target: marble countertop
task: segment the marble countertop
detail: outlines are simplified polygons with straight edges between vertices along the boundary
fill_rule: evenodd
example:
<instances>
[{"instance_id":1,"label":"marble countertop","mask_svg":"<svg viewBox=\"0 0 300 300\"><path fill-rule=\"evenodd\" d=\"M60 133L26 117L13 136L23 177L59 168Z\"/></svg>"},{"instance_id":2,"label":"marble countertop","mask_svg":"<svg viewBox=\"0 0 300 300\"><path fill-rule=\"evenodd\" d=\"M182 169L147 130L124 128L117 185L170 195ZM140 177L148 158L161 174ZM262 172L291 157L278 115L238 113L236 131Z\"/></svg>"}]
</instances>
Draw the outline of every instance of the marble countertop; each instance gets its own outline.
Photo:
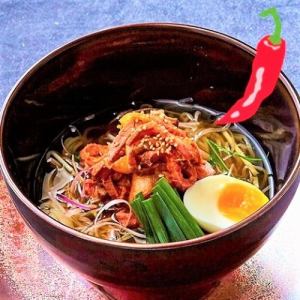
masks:
<instances>
[{"instance_id":1,"label":"marble countertop","mask_svg":"<svg viewBox=\"0 0 300 300\"><path fill-rule=\"evenodd\" d=\"M0 103L1 107L7 94L17 80L32 64L55 48L79 36L107 27L130 23L161 21L193 24L226 33L247 43L254 47L261 36L273 31L273 24L271 20L263 20L258 15L260 11L272 5L277 7L283 20L283 35L287 42L287 55L284 65L284 71L299 92L300 88L300 50L298 36L300 32L300 0L247 1L221 0L212 1L192 0L102 0L96 1L76 0L53 0L49 1L35 0L0 0ZM298 188L298 193L273 235L263 248L250 260L237 270L226 277L222 283L209 298L231 300L271 299L300 300L300 266L299 262L300 238L297 232L300 207L300 193ZM20 299L24 300L39 299L102 299L99 291L58 265L37 244L32 238L29 232L25 232L18 251L8 256L3 252L13 246L13 238L9 232L2 235L5 225L1 216L1 202L0 204L0 299ZM53 283L57 283L68 275L70 279L69 286L63 290L52 284L48 285L43 278L25 275L26 269L17 270L12 263L23 258L23 268L29 268L33 265L40 270L44 269L44 275L53 278ZM1 182L1 195L2 207L11 205ZM26 259L26 253L20 251L28 251L36 255ZM35 285L30 286L30 280L35 280ZM45 265L52 266L46 270ZM23 276L15 277L23 272ZM13 290L20 289L17 294ZM15 212L10 213L15 216Z\"/></svg>"}]
</instances>

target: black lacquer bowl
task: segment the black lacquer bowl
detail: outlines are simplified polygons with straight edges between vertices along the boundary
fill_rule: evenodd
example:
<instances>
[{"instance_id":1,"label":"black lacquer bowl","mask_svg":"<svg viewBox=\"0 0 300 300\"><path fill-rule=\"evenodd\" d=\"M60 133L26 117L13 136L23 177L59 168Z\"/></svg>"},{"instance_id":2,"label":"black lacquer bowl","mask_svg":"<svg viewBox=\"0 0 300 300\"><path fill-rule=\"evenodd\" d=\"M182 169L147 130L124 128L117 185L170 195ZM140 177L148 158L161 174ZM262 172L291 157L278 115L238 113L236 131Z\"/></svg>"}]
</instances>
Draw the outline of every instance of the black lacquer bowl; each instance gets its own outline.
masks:
<instances>
[{"instance_id":1,"label":"black lacquer bowl","mask_svg":"<svg viewBox=\"0 0 300 300\"><path fill-rule=\"evenodd\" d=\"M10 93L3 107L1 118L1 164L2 172L16 207L26 222L44 247L61 261L75 270L94 283L101 285L119 299L196 299L203 295L224 275L238 266L255 253L268 237L292 200L299 183L299 117L300 113L298 95L283 73L274 91L253 118L243 124L257 139L269 154L275 177L275 195L269 203L249 218L225 230L193 240L169 244L152 245L120 244L91 237L70 229L48 217L36 207L32 189L36 168L40 158L55 136L70 123L83 116L115 106L128 107L134 102L140 103L159 98L177 99L193 97L196 103L219 111L226 111L243 92L251 71L251 65L255 51L248 46L223 34L191 26L171 24L143 24L125 26L101 31L76 40L56 50L37 63L23 76Z\"/></svg>"}]
</instances>

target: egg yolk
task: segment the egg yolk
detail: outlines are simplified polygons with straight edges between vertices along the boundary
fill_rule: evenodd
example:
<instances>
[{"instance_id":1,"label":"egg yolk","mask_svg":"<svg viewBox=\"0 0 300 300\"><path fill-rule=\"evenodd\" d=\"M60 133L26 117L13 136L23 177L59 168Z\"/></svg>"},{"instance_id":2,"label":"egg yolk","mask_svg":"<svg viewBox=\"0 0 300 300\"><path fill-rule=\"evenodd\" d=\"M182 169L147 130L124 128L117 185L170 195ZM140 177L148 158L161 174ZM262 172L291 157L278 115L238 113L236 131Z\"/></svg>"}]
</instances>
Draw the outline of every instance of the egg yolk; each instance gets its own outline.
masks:
<instances>
[{"instance_id":1,"label":"egg yolk","mask_svg":"<svg viewBox=\"0 0 300 300\"><path fill-rule=\"evenodd\" d=\"M245 186L235 183L227 184L220 194L218 200L218 207L221 213L226 217L236 222L240 221L244 219L256 211L266 203L268 202L268 199L258 188L245 185Z\"/></svg>"},{"instance_id":2,"label":"egg yolk","mask_svg":"<svg viewBox=\"0 0 300 300\"><path fill-rule=\"evenodd\" d=\"M146 123L150 121L150 119L149 115L144 114L137 112L131 112L127 113L119 119L120 127L121 128L122 128L126 126L129 122L134 120L138 120L142 122Z\"/></svg>"}]
</instances>

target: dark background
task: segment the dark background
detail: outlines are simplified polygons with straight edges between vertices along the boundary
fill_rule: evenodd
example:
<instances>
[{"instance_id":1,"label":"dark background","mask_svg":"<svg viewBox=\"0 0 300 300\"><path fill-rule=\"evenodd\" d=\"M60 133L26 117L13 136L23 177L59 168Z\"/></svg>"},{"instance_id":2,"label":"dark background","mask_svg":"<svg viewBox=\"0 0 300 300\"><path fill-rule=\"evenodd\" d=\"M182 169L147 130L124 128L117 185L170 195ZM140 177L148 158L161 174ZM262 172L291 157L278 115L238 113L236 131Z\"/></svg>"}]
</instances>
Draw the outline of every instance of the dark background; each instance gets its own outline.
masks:
<instances>
[{"instance_id":1,"label":"dark background","mask_svg":"<svg viewBox=\"0 0 300 300\"><path fill-rule=\"evenodd\" d=\"M3 102L9 91L24 72L33 64L50 51L75 38L100 29L121 24L158 21L169 22L187 23L209 28L229 34L255 47L257 42L263 35L271 33L273 29L273 24L271 19L264 20L257 15L266 7L277 6L283 21L283 35L287 42L287 55L283 69L297 89L300 90L300 0L253 1L249 0L222 0L214 1L188 0L100 0L96 1L88 0L75 1L67 0L34 0L30 1L20 0L11 1L7 0L0 0L0 106Z\"/></svg>"}]
</instances>

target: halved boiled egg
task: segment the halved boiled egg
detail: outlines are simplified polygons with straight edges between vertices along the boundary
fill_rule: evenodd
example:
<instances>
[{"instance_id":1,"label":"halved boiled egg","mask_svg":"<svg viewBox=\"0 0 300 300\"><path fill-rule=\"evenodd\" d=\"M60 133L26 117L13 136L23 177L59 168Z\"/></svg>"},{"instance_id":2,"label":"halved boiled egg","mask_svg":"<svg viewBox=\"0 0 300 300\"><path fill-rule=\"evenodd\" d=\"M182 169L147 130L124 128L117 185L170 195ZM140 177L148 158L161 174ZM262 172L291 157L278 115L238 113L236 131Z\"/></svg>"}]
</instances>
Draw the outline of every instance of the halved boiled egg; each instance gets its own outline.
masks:
<instances>
[{"instance_id":1,"label":"halved boiled egg","mask_svg":"<svg viewBox=\"0 0 300 300\"><path fill-rule=\"evenodd\" d=\"M214 232L229 227L238 222L246 218L267 203L269 200L264 193L255 186L247 182L225 175L220 174L207 177L198 181L188 189L186 191L183 198L184 204L193 217L194 217L202 228L209 232Z\"/></svg>"}]
</instances>

